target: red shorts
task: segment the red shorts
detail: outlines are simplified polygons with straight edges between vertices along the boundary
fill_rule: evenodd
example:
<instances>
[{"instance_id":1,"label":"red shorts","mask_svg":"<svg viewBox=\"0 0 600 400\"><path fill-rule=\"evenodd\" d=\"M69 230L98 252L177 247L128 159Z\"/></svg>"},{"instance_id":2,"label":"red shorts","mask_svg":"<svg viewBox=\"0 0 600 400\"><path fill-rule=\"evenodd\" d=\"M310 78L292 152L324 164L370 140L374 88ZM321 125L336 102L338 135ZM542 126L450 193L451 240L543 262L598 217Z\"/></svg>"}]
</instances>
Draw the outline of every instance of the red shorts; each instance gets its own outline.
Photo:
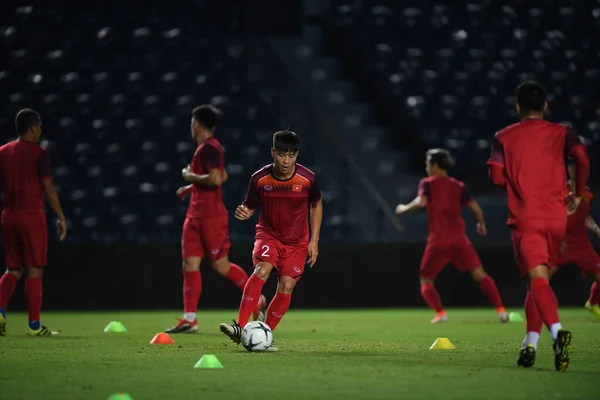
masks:
<instances>
[{"instance_id":1,"label":"red shorts","mask_svg":"<svg viewBox=\"0 0 600 400\"><path fill-rule=\"evenodd\" d=\"M272 264L277 270L279 276L288 276L294 278L297 282L301 277L304 271L304 267L307 261L308 253L308 244L305 243L296 245L286 245L282 243L277 239L264 234L256 237L252 256L255 264L258 262L266 262Z\"/></svg>"},{"instance_id":2,"label":"red shorts","mask_svg":"<svg viewBox=\"0 0 600 400\"><path fill-rule=\"evenodd\" d=\"M563 266L567 264L572 264L577 265L580 270L587 276L593 276L600 273L600 257L596 252L592 246L566 247L564 251L557 256L555 263L556 267L560 269Z\"/></svg>"},{"instance_id":3,"label":"red shorts","mask_svg":"<svg viewBox=\"0 0 600 400\"><path fill-rule=\"evenodd\" d=\"M206 218L186 218L184 222L182 236L182 258L195 257L205 258L205 251L208 252L208 260L213 261L223 258L228 255L228 252L231 247L228 231L228 214L219 216Z\"/></svg>"},{"instance_id":4,"label":"red shorts","mask_svg":"<svg viewBox=\"0 0 600 400\"><path fill-rule=\"evenodd\" d=\"M48 242L46 220L44 216L29 218L18 218L4 217L2 223L2 232L6 263L7 269L18 269L30 267L42 267L46 265L47 261L47 248Z\"/></svg>"},{"instance_id":5,"label":"red shorts","mask_svg":"<svg viewBox=\"0 0 600 400\"><path fill-rule=\"evenodd\" d=\"M441 271L447 264L452 263L460 272L469 272L481 267L481 262L477 253L470 242L464 242L455 244L444 244L428 243L423 256L420 268L420 277L425 279L434 280Z\"/></svg>"},{"instance_id":6,"label":"red shorts","mask_svg":"<svg viewBox=\"0 0 600 400\"><path fill-rule=\"evenodd\" d=\"M519 222L511 227L511 236L513 244L513 249L516 262L522 276L526 276L530 270L540 265L545 265L550 266L554 265L560 248L561 243L564 238L566 233L567 221L566 220L532 220Z\"/></svg>"}]
</instances>

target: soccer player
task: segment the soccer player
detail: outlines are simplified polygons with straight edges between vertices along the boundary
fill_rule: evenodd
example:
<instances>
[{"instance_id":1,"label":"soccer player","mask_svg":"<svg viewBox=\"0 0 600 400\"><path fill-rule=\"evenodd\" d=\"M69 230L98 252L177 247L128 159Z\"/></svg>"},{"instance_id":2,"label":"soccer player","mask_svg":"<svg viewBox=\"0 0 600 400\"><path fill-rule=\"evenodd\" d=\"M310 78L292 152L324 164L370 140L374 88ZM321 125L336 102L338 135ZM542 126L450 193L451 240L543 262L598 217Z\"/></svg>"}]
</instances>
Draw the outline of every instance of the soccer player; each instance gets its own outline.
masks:
<instances>
[{"instance_id":1,"label":"soccer player","mask_svg":"<svg viewBox=\"0 0 600 400\"><path fill-rule=\"evenodd\" d=\"M228 231L228 214L222 200L222 185L228 178L225 170L223 150L219 142L213 135L220 118L220 111L211 105L202 105L192 110L191 127L191 136L198 145L191 163L182 170L182 177L191 184L180 188L176 193L182 200L191 195L186 218L183 225L182 240L183 295L184 311L183 318L178 318L178 324L164 332L171 333L192 333L198 331L196 312L202 288L200 269L202 259L207 256L210 260L215 271L225 277L242 290L248 280L248 275L240 266L229 262L228 253L231 246ZM255 319L264 320L266 309L266 299L258 293L257 298L258 302L253 310Z\"/></svg>"},{"instance_id":2,"label":"soccer player","mask_svg":"<svg viewBox=\"0 0 600 400\"><path fill-rule=\"evenodd\" d=\"M589 171L589 162L586 150L578 135L566 126L545 121L543 117L547 106L547 92L544 86L538 82L529 81L519 84L516 93L516 107L520 121L503 129L495 134L488 163L491 182L507 191L509 216L508 220L517 265L527 284L525 307L527 322L527 332L533 332L538 311L552 336L556 371L566 371L570 361L568 349L573 334L562 328L559 318L557 300L549 282L549 266L553 265L558 254L561 243L567 231L567 211L565 207L565 188L566 176L564 164L565 153L577 163L577 173L575 179L575 192L572 200L574 209L578 208L584 195ZM532 367L535 357L535 339L526 334L517 364L524 367Z\"/></svg>"},{"instance_id":3,"label":"soccer player","mask_svg":"<svg viewBox=\"0 0 600 400\"><path fill-rule=\"evenodd\" d=\"M0 147L0 174L3 190L2 232L7 270L0 280L0 336L6 336L6 309L17 282L25 271L27 277L25 283L29 323L26 332L28 336L49 336L58 334L40 323L40 316L42 301L42 272L47 260L47 230L44 206L44 196L48 201L50 207L57 217L57 230L62 242L67 236L67 223L52 178L49 152L38 144L41 136L41 119L38 113L31 109L21 109L16 116L15 125L18 138Z\"/></svg>"},{"instance_id":4,"label":"soccer player","mask_svg":"<svg viewBox=\"0 0 600 400\"><path fill-rule=\"evenodd\" d=\"M295 132L285 130L274 133L271 153L275 161L252 174L245 200L236 210L235 217L239 220L248 220L260 204L262 209L256 229L256 237L252 256L255 264L254 272L245 286L241 301L237 320L230 324L222 323L219 329L236 343L240 343L242 329L246 324L252 311L255 307L264 284L275 267L279 276L277 291L267 310L266 324L274 331L289 307L293 290L304 272L304 265L308 264L312 268L317 260L319 239L322 216L322 204L321 195L314 173L296 162L300 147L300 141ZM308 227L308 216L307 209L310 204L310 233ZM277 351L276 347L271 347L269 351Z\"/></svg>"},{"instance_id":5,"label":"soccer player","mask_svg":"<svg viewBox=\"0 0 600 400\"><path fill-rule=\"evenodd\" d=\"M428 219L429 231L427 244L420 268L421 293L427 305L436 312L436 316L430 323L447 322L447 316L438 293L434 286L434 281L446 264L452 263L461 271L469 272L470 276L476 281L495 307L500 322L508 322L508 316L494 281L485 271L477 254L465 232L465 223L461 215L461 206L466 206L471 209L477 221L477 232L481 235L487 234L483 212L464 184L448 175L448 169L454 164L449 151L442 149L429 149L426 154L426 171L428 176L420 181L417 197L407 205L401 204L396 207L397 215L426 208Z\"/></svg>"}]
</instances>

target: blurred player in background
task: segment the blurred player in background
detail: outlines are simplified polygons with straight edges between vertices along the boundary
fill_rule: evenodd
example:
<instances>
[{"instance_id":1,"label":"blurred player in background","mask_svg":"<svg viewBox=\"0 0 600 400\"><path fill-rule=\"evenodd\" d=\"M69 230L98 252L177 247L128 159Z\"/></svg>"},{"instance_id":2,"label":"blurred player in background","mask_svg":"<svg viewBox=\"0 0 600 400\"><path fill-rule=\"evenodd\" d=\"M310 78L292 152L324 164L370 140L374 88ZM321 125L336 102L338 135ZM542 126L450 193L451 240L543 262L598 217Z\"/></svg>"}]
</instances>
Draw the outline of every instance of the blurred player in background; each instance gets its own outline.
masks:
<instances>
[{"instance_id":1,"label":"blurred player in background","mask_svg":"<svg viewBox=\"0 0 600 400\"><path fill-rule=\"evenodd\" d=\"M196 317L197 306L202 290L200 267L202 259L207 256L210 260L215 271L224 276L243 291L249 276L240 266L229 262L228 253L231 246L228 231L228 214L222 200L222 185L228 178L225 170L223 150L218 140L213 136L221 114L213 105L201 105L193 110L191 122L191 135L198 145L191 163L182 170L182 177L191 184L177 190L177 196L183 199L192 194L183 228L182 241L183 275L184 279L183 290L184 315L175 326L164 331L168 333L192 333L198 331L198 325ZM258 302L253 310L255 319L264 320L266 309L264 296L257 295Z\"/></svg>"},{"instance_id":2,"label":"blurred player in background","mask_svg":"<svg viewBox=\"0 0 600 400\"><path fill-rule=\"evenodd\" d=\"M488 165L492 183L505 189L507 193L509 214L508 225L511 229L511 234L516 261L522 276L526 279L528 292L524 303L527 321L527 332L518 361L518 366L529 367L534 365L537 339L534 335L539 314L552 335L556 370L565 371L571 359L568 350L572 337L571 332L563 329L559 319L557 299L549 283L549 266L554 265L561 244L567 231L567 212L565 208L566 180L564 161L565 154L573 158L577 166L572 209L577 209L586 193L586 184L589 172L589 162L586 150L578 135L566 126L545 121L543 115L547 107L547 92L544 86L537 82L528 81L519 85L516 94L517 100L516 108L521 122L509 126L495 134Z\"/></svg>"},{"instance_id":3,"label":"blurred player in background","mask_svg":"<svg viewBox=\"0 0 600 400\"><path fill-rule=\"evenodd\" d=\"M57 229L61 242L65 239L67 232L67 223L52 178L50 158L47 150L39 145L41 133L41 118L35 110L23 109L17 114L15 122L18 139L10 142L0 147L0 176L2 180L3 194L2 231L7 270L0 280L0 336L6 336L6 309L18 279L26 272L25 288L27 303L29 324L26 333L31 336L50 336L59 333L50 330L40 323L40 316L42 301L42 270L47 260L47 229L44 205L44 197L48 200L50 207L57 217Z\"/></svg>"},{"instance_id":4,"label":"blurred player in background","mask_svg":"<svg viewBox=\"0 0 600 400\"><path fill-rule=\"evenodd\" d=\"M247 323L250 315L255 308L263 286L275 267L279 276L277 291L267 310L266 324L274 331L290 305L292 293L304 270L304 265L308 264L312 268L317 260L319 236L322 218L322 202L321 195L314 173L296 162L300 147L299 137L293 132L286 130L276 132L273 137L273 146L271 152L275 162L264 167L252 175L245 200L236 210L235 215L238 220L248 220L260 204L262 209L256 229L256 237L252 256L255 264L255 269L244 289L237 319L233 324L221 324L220 329L236 343L240 344L241 330ZM310 204L310 232L307 210ZM270 351L277 351L276 347L271 347Z\"/></svg>"},{"instance_id":5,"label":"blurred player in background","mask_svg":"<svg viewBox=\"0 0 600 400\"><path fill-rule=\"evenodd\" d=\"M438 293L434 286L434 281L446 264L451 263L463 272L468 272L474 281L478 283L483 291L495 307L500 322L508 322L508 316L494 281L484 270L478 255L467 236L465 230L465 223L461 215L461 206L466 206L471 209L477 221L477 232L481 235L488 234L483 213L477 202L472 197L464 184L448 175L448 169L454 164L449 151L442 149L431 149L426 152L426 170L428 177L422 179L419 185L417 197L407 205L401 204L396 207L397 215L426 208L428 219L429 231L427 244L420 268L421 293L427 305L436 312L436 317L430 322L435 323L448 321Z\"/></svg>"}]
</instances>

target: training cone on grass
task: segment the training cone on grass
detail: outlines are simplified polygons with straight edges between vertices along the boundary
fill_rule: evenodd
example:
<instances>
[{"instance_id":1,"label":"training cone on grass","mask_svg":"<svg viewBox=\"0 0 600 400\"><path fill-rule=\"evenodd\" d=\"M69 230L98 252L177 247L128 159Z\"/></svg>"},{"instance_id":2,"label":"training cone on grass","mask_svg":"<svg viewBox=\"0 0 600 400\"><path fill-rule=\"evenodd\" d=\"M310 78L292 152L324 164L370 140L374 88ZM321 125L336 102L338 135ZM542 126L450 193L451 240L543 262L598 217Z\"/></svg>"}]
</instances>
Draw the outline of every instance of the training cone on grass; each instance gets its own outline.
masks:
<instances>
[{"instance_id":1,"label":"training cone on grass","mask_svg":"<svg viewBox=\"0 0 600 400\"><path fill-rule=\"evenodd\" d=\"M162 344L160 345L174 344L174 342L172 338L167 334L163 332L159 333L157 333L154 338L150 341L150 344Z\"/></svg>"},{"instance_id":2,"label":"training cone on grass","mask_svg":"<svg viewBox=\"0 0 600 400\"><path fill-rule=\"evenodd\" d=\"M119 321L112 321L105 327L104 332L107 333L123 333L127 332L127 330L125 326Z\"/></svg>"},{"instance_id":3,"label":"training cone on grass","mask_svg":"<svg viewBox=\"0 0 600 400\"><path fill-rule=\"evenodd\" d=\"M195 364L194 368L211 369L215 369L224 368L220 361L218 359L215 355L211 355L207 354L202 356L200 360Z\"/></svg>"},{"instance_id":4,"label":"training cone on grass","mask_svg":"<svg viewBox=\"0 0 600 400\"><path fill-rule=\"evenodd\" d=\"M446 350L455 349L455 346L451 343L449 339L445 337L441 337L436 339L429 349L432 350Z\"/></svg>"},{"instance_id":5,"label":"training cone on grass","mask_svg":"<svg viewBox=\"0 0 600 400\"><path fill-rule=\"evenodd\" d=\"M109 396L108 400L133 400L131 396L129 394L125 393L116 393Z\"/></svg>"},{"instance_id":6,"label":"training cone on grass","mask_svg":"<svg viewBox=\"0 0 600 400\"><path fill-rule=\"evenodd\" d=\"M512 322L523 322L524 320L522 316L519 313L515 312L511 312L509 315L509 321Z\"/></svg>"}]
</instances>

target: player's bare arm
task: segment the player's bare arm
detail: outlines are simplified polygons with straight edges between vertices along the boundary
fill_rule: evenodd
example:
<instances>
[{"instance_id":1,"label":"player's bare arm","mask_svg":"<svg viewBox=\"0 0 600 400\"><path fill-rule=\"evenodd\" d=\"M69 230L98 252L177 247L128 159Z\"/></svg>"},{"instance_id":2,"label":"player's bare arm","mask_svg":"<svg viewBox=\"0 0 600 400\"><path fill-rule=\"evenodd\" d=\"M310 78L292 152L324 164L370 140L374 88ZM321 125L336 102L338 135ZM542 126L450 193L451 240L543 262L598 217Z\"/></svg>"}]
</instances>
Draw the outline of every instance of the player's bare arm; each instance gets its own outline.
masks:
<instances>
[{"instance_id":1,"label":"player's bare arm","mask_svg":"<svg viewBox=\"0 0 600 400\"><path fill-rule=\"evenodd\" d=\"M183 200L184 199L191 193L193 185L191 184L189 185L183 186L178 189L176 193L177 196Z\"/></svg>"},{"instance_id":2,"label":"player's bare arm","mask_svg":"<svg viewBox=\"0 0 600 400\"><path fill-rule=\"evenodd\" d=\"M484 215L482 210L478 203L474 200L467 203L467 207L469 207L473 213L477 222L477 233L483 236L487 235L487 230Z\"/></svg>"},{"instance_id":3,"label":"player's bare arm","mask_svg":"<svg viewBox=\"0 0 600 400\"><path fill-rule=\"evenodd\" d=\"M586 227L600 237L600 228L597 224L592 216L588 216L585 221L586 225Z\"/></svg>"},{"instance_id":4,"label":"player's bare arm","mask_svg":"<svg viewBox=\"0 0 600 400\"><path fill-rule=\"evenodd\" d=\"M236 219L241 220L247 220L251 218L254 213L254 209L251 209L246 206L247 205L241 204L236 209L234 214Z\"/></svg>"},{"instance_id":5,"label":"player's bare arm","mask_svg":"<svg viewBox=\"0 0 600 400\"><path fill-rule=\"evenodd\" d=\"M416 211L421 209L425 207L427 203L427 196L418 196L408 204L399 204L396 208L396 214L399 215L408 212Z\"/></svg>"},{"instance_id":6,"label":"player's bare arm","mask_svg":"<svg viewBox=\"0 0 600 400\"><path fill-rule=\"evenodd\" d=\"M317 203L311 204L310 211L310 216L311 238L309 243L308 252L308 263L311 268L315 265L318 255L318 246L323 213L322 200L321 198Z\"/></svg>"},{"instance_id":7,"label":"player's bare arm","mask_svg":"<svg viewBox=\"0 0 600 400\"><path fill-rule=\"evenodd\" d=\"M575 186L575 192L570 202L568 210L568 214L574 213L577 209L586 193L586 187L589 174L590 164L588 155L585 147L581 142L571 148L568 154L575 162L576 167Z\"/></svg>"},{"instance_id":8,"label":"player's bare arm","mask_svg":"<svg viewBox=\"0 0 600 400\"><path fill-rule=\"evenodd\" d=\"M187 181L193 184L209 187L216 187L220 186L223 182L223 175L219 169L212 169L208 174L200 175L196 174L191 171L191 166L189 165L182 170L182 177Z\"/></svg>"},{"instance_id":9,"label":"player's bare arm","mask_svg":"<svg viewBox=\"0 0 600 400\"><path fill-rule=\"evenodd\" d=\"M67 234L67 227L66 218L63 212L61 205L60 200L57 193L52 179L48 178L41 181L49 206L58 218L57 223L57 232L62 242L65 239Z\"/></svg>"}]
</instances>

